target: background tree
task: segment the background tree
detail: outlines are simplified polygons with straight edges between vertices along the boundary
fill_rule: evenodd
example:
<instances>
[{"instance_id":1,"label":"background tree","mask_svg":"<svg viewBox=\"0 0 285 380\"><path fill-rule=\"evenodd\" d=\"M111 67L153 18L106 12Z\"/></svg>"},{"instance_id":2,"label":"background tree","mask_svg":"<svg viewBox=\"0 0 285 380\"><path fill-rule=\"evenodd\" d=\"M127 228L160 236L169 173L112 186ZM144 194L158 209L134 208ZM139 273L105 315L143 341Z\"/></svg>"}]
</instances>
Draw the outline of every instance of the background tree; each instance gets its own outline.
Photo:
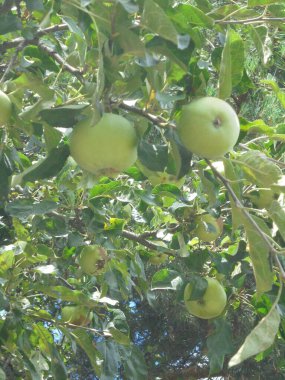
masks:
<instances>
[{"instance_id":1,"label":"background tree","mask_svg":"<svg viewBox=\"0 0 285 380\"><path fill-rule=\"evenodd\" d=\"M191 379L218 377L226 379L284 379L284 242L285 238L284 177L284 42L285 6L282 1L256 0L230 2L222 1L121 0L105 1L83 0L36 0L14 1L0 1L0 123L0 342L0 379L98 379L102 380ZM81 169L70 155L69 135L78 123L98 122L104 113L118 114L134 125L138 141L136 162L119 173L111 172L90 173ZM176 131L183 105L203 96L214 96L227 101L239 115L241 130L235 150L219 160L209 160L192 154L181 144ZM191 315L184 304L184 288L191 283L193 300L201 299L207 290L206 276L220 281L227 294L227 305L220 317L204 320ZM223 225L223 231L214 241L206 242L197 236L197 217L208 213ZM110 132L110 145L115 153L116 141ZM208 232L213 232L213 225L207 221L203 223Z\"/></svg>"}]
</instances>

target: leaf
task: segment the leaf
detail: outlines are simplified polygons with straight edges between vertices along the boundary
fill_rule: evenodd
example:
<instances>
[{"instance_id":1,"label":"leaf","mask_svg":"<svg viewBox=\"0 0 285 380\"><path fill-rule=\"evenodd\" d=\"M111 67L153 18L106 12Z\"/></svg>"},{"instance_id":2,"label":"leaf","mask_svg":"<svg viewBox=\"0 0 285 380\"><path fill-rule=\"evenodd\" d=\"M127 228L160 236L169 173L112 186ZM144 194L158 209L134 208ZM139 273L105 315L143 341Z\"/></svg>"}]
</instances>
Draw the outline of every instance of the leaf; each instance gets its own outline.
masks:
<instances>
[{"instance_id":1,"label":"leaf","mask_svg":"<svg viewBox=\"0 0 285 380\"><path fill-rule=\"evenodd\" d=\"M124 8L128 13L133 13L138 12L139 8L137 4L136 4L131 0L118 0L119 2Z\"/></svg>"},{"instance_id":2,"label":"leaf","mask_svg":"<svg viewBox=\"0 0 285 380\"><path fill-rule=\"evenodd\" d=\"M235 366L239 364L250 357L264 351L270 347L274 342L277 333L279 328L280 321L280 317L279 313L274 306L270 311L258 324L251 332L246 338L245 341L236 354L230 359L229 363L229 367Z\"/></svg>"},{"instance_id":3,"label":"leaf","mask_svg":"<svg viewBox=\"0 0 285 380\"><path fill-rule=\"evenodd\" d=\"M263 153L258 151L250 151L240 156L239 161L238 162L243 170L245 177L257 184L265 187L269 187L273 184L278 182L282 175L282 170Z\"/></svg>"},{"instance_id":4,"label":"leaf","mask_svg":"<svg viewBox=\"0 0 285 380\"><path fill-rule=\"evenodd\" d=\"M223 49L220 66L219 81L219 96L221 99L225 99L231 96L232 88L238 84L241 80L243 75L244 67L244 46L243 41L239 34L230 27L227 31L225 44Z\"/></svg>"},{"instance_id":5,"label":"leaf","mask_svg":"<svg viewBox=\"0 0 285 380\"><path fill-rule=\"evenodd\" d=\"M75 338L76 343L84 350L87 355L94 370L96 375L100 377L101 371L101 362L102 360L101 355L97 349L96 350L96 345L89 334L85 331L81 329L77 329L72 331L71 335Z\"/></svg>"},{"instance_id":6,"label":"leaf","mask_svg":"<svg viewBox=\"0 0 285 380\"><path fill-rule=\"evenodd\" d=\"M101 354L103 359L102 370L100 378L100 380L114 380L118 374L118 363L120 363L121 359L120 353L119 353L117 344L110 340L104 340L102 341L97 343L97 347Z\"/></svg>"},{"instance_id":7,"label":"leaf","mask_svg":"<svg viewBox=\"0 0 285 380\"><path fill-rule=\"evenodd\" d=\"M6 207L6 211L9 215L20 218L26 218L33 215L40 215L48 213L57 209L58 205L56 202L50 200L36 201L26 198L21 199L17 199L9 203Z\"/></svg>"},{"instance_id":8,"label":"leaf","mask_svg":"<svg viewBox=\"0 0 285 380\"><path fill-rule=\"evenodd\" d=\"M285 108L285 92L280 89L277 83L273 80L261 80L260 82L267 85L272 89L276 96L283 108Z\"/></svg>"},{"instance_id":9,"label":"leaf","mask_svg":"<svg viewBox=\"0 0 285 380\"><path fill-rule=\"evenodd\" d=\"M262 62L265 66L268 62L270 57L271 57L272 53L270 46L271 40L268 35L268 28L265 26L261 26L255 27L249 26L250 28L250 34L257 50L262 60Z\"/></svg>"},{"instance_id":10,"label":"leaf","mask_svg":"<svg viewBox=\"0 0 285 380\"><path fill-rule=\"evenodd\" d=\"M7 13L7 14L0 15L0 35L3 35L17 30L21 30L22 28L22 24L20 19L15 15L11 13Z\"/></svg>"},{"instance_id":11,"label":"leaf","mask_svg":"<svg viewBox=\"0 0 285 380\"><path fill-rule=\"evenodd\" d=\"M239 181L240 179L237 167L235 167L230 159L228 159L224 158L223 163L224 163L225 175L226 178L231 181L231 186L236 195L238 199L242 199L242 189L241 184ZM233 230L237 229L242 223L242 216L240 211L237 207L233 198L229 195L230 202L231 204L232 220L232 224Z\"/></svg>"},{"instance_id":12,"label":"leaf","mask_svg":"<svg viewBox=\"0 0 285 380\"><path fill-rule=\"evenodd\" d=\"M175 8L175 12L171 17L174 21L185 27L189 30L189 24L192 24L198 26L207 28L212 29L214 24L214 20L210 17L205 14L202 10L192 5L188 4L180 4L176 7Z\"/></svg>"},{"instance_id":13,"label":"leaf","mask_svg":"<svg viewBox=\"0 0 285 380\"><path fill-rule=\"evenodd\" d=\"M134 345L132 345L132 349L130 354L128 358L124 363L124 370L127 379L138 380L143 380L147 379L148 375L147 367L144 356L140 350L139 349L139 348Z\"/></svg>"},{"instance_id":14,"label":"leaf","mask_svg":"<svg viewBox=\"0 0 285 380\"><path fill-rule=\"evenodd\" d=\"M30 89L34 92L40 95L43 99L48 100L52 100L54 96L54 91L49 88L43 81L43 80L39 75L37 76L30 72L27 72L22 74L14 80L13 81L12 83L16 84L18 87L22 87L24 89Z\"/></svg>"},{"instance_id":15,"label":"leaf","mask_svg":"<svg viewBox=\"0 0 285 380\"><path fill-rule=\"evenodd\" d=\"M224 360L225 356L232 353L234 349L231 327L230 323L224 319L220 318L213 321L213 323L215 328L213 332L208 336L207 341L208 356L210 361L210 375L216 374L222 370L224 364Z\"/></svg>"},{"instance_id":16,"label":"leaf","mask_svg":"<svg viewBox=\"0 0 285 380\"><path fill-rule=\"evenodd\" d=\"M67 375L67 371L65 366L58 352L55 347L55 345L50 345L51 361L51 369L53 377L54 380L66 380L68 379Z\"/></svg>"},{"instance_id":17,"label":"leaf","mask_svg":"<svg viewBox=\"0 0 285 380\"><path fill-rule=\"evenodd\" d=\"M271 290L273 282L273 274L270 259L270 254L269 247L267 246L257 230L247 218L243 214L243 224L247 235L249 248L249 252L253 267L256 283L256 289L259 294L266 292ZM271 234L269 229L266 224L262 219L255 216L251 216L259 228L265 235L270 236Z\"/></svg>"},{"instance_id":18,"label":"leaf","mask_svg":"<svg viewBox=\"0 0 285 380\"><path fill-rule=\"evenodd\" d=\"M40 111L40 115L44 121L53 126L58 127L66 128L70 128L80 120L80 115L83 110L89 105L86 104L77 104L71 105L62 106L44 110Z\"/></svg>"},{"instance_id":19,"label":"leaf","mask_svg":"<svg viewBox=\"0 0 285 380\"><path fill-rule=\"evenodd\" d=\"M78 290L73 290L63 286L43 286L39 285L37 288L38 290L51 297L56 299L60 299L64 301L68 301L76 304L89 306L91 307L98 304L82 292Z\"/></svg>"},{"instance_id":20,"label":"leaf","mask_svg":"<svg viewBox=\"0 0 285 380\"><path fill-rule=\"evenodd\" d=\"M172 41L177 46L178 40L178 34L173 24L169 18L160 6L152 0L144 0L144 8L142 16L142 26L148 29L155 34L159 35L167 40Z\"/></svg>"},{"instance_id":21,"label":"leaf","mask_svg":"<svg viewBox=\"0 0 285 380\"><path fill-rule=\"evenodd\" d=\"M168 160L168 146L166 145L151 144L145 141L146 140L141 140L138 146L138 157L142 164L146 166L149 169L155 171L164 171L165 167L167 166Z\"/></svg>"},{"instance_id":22,"label":"leaf","mask_svg":"<svg viewBox=\"0 0 285 380\"><path fill-rule=\"evenodd\" d=\"M283 5L284 1L282 0L248 0L248 7L263 6L270 5L268 4L282 3Z\"/></svg>"},{"instance_id":23,"label":"leaf","mask_svg":"<svg viewBox=\"0 0 285 380\"><path fill-rule=\"evenodd\" d=\"M0 253L0 275L3 277L5 277L6 272L11 268L13 267L15 259L15 255L13 251L12 250L8 250Z\"/></svg>"},{"instance_id":24,"label":"leaf","mask_svg":"<svg viewBox=\"0 0 285 380\"><path fill-rule=\"evenodd\" d=\"M1 367L0 368L0 380L6 380L6 377L5 373Z\"/></svg>"},{"instance_id":25,"label":"leaf","mask_svg":"<svg viewBox=\"0 0 285 380\"><path fill-rule=\"evenodd\" d=\"M278 201L273 201L268 209L268 213L269 215L276 225L279 231L279 232L285 242L285 212L284 207L281 206Z\"/></svg>"},{"instance_id":26,"label":"leaf","mask_svg":"<svg viewBox=\"0 0 285 380\"><path fill-rule=\"evenodd\" d=\"M170 270L165 268L157 272L156 272L152 278L151 286L151 290L166 289L175 290L182 285L182 278L181 278L179 273L173 270Z\"/></svg>"},{"instance_id":27,"label":"leaf","mask_svg":"<svg viewBox=\"0 0 285 380\"><path fill-rule=\"evenodd\" d=\"M12 181L11 186L13 187L20 184L27 182L33 182L37 180L42 179L48 178L56 176L63 167L70 153L68 145L63 145L56 148L52 149L47 157L39 161L21 173L16 175L12 177Z\"/></svg>"}]
</instances>

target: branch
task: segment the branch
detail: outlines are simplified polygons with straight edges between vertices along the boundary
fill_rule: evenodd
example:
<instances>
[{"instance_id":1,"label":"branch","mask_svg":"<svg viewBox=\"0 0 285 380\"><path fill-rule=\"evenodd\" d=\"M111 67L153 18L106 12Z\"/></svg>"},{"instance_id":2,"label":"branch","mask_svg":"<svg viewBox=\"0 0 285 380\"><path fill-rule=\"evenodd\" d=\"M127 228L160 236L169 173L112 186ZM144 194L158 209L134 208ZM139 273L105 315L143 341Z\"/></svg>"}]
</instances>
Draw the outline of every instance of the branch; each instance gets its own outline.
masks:
<instances>
[{"instance_id":1,"label":"branch","mask_svg":"<svg viewBox=\"0 0 285 380\"><path fill-rule=\"evenodd\" d=\"M156 245L156 244L146 239L144 234L140 235L134 233L130 231L124 230L122 230L122 236L128 239L136 242L144 246L149 249L166 253L167 255L174 256L177 254L176 251L171 249Z\"/></svg>"},{"instance_id":2,"label":"branch","mask_svg":"<svg viewBox=\"0 0 285 380\"><path fill-rule=\"evenodd\" d=\"M207 367L191 366L191 367L180 369L175 370L171 370L168 372L163 372L162 377L165 380L178 380L176 379L187 380L198 379L203 378L208 379L209 373L209 368Z\"/></svg>"},{"instance_id":3,"label":"branch","mask_svg":"<svg viewBox=\"0 0 285 380\"><path fill-rule=\"evenodd\" d=\"M282 276L283 280L285 280L285 273L281 262L278 257L279 252L273 246L270 239L261 229L255 221L239 199L230 185L228 181L223 175L219 173L208 159L205 160L211 168L217 178L219 178L226 188L230 194L236 206L244 215L254 228L264 242L268 248L270 253L272 254L275 261L280 271L280 275Z\"/></svg>"},{"instance_id":4,"label":"branch","mask_svg":"<svg viewBox=\"0 0 285 380\"><path fill-rule=\"evenodd\" d=\"M134 106L131 106L123 102L120 102L111 100L110 103L115 106L122 109L132 112L144 117L149 120L154 124L157 125L162 128L176 128L176 124L171 123L162 117L153 115L149 113L146 111Z\"/></svg>"},{"instance_id":5,"label":"branch","mask_svg":"<svg viewBox=\"0 0 285 380\"><path fill-rule=\"evenodd\" d=\"M67 63L66 62L61 56L52 49L43 43L42 42L38 42L38 44L39 48L40 48L49 55L53 57L59 64L61 64L64 69L68 71L75 76L76 76L79 81L82 82L84 81L83 76L82 77L83 72L72 66Z\"/></svg>"},{"instance_id":6,"label":"branch","mask_svg":"<svg viewBox=\"0 0 285 380\"><path fill-rule=\"evenodd\" d=\"M33 39L29 40L22 37L19 37L11 41L7 41L1 44L0 47L0 53L4 53L8 50L16 47L23 43L23 47L29 44L37 43L38 39L43 36L47 34L68 29L68 25L64 24L60 24L58 25L52 26L38 31L35 35Z\"/></svg>"},{"instance_id":7,"label":"branch","mask_svg":"<svg viewBox=\"0 0 285 380\"><path fill-rule=\"evenodd\" d=\"M246 19L240 20L215 20L215 23L218 24L245 24L243 25L262 23L279 22L283 22L285 21L285 17L265 17L261 16L259 17Z\"/></svg>"}]
</instances>

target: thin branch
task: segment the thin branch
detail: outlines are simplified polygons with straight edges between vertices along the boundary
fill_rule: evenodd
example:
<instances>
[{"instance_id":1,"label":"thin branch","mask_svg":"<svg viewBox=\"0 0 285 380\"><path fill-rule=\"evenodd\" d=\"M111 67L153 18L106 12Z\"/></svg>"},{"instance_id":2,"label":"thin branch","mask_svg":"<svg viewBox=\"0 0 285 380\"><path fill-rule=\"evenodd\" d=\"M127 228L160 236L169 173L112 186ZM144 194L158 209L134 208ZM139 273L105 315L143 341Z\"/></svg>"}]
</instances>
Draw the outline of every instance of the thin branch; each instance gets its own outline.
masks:
<instances>
[{"instance_id":1,"label":"thin branch","mask_svg":"<svg viewBox=\"0 0 285 380\"><path fill-rule=\"evenodd\" d=\"M54 58L58 63L62 65L63 68L67 71L68 71L75 76L76 76L79 81L82 82L84 81L83 76L82 77L83 72L74 67L70 65L57 53L52 49L43 43L42 42L38 42L38 46L45 52Z\"/></svg>"},{"instance_id":2,"label":"thin branch","mask_svg":"<svg viewBox=\"0 0 285 380\"><path fill-rule=\"evenodd\" d=\"M177 255L176 251L171 249L156 245L156 244L146 239L143 235L139 235L132 232L131 231L123 230L122 232L122 236L128 239L136 242L144 246L149 249L157 251L160 251L168 255L173 256Z\"/></svg>"},{"instance_id":3,"label":"thin branch","mask_svg":"<svg viewBox=\"0 0 285 380\"><path fill-rule=\"evenodd\" d=\"M283 22L285 21L285 17L265 17L261 16L259 17L246 19L240 20L215 20L215 23L218 24L245 24L243 25L262 23L279 22Z\"/></svg>"},{"instance_id":4,"label":"thin branch","mask_svg":"<svg viewBox=\"0 0 285 380\"><path fill-rule=\"evenodd\" d=\"M3 75L0 80L0 83L2 83L4 82L6 78L13 66L17 58L19 53L23 48L24 43L23 42L19 44L15 52L10 61L3 74Z\"/></svg>"},{"instance_id":5,"label":"thin branch","mask_svg":"<svg viewBox=\"0 0 285 380\"><path fill-rule=\"evenodd\" d=\"M241 211L249 221L256 231L260 236L268 248L270 252L274 254L278 254L278 251L273 247L269 238L260 228L258 225L244 206L233 190L228 181L222 174L221 175L207 158L206 161L211 168L217 178L219 178L226 188L230 194L237 208L241 210Z\"/></svg>"},{"instance_id":6,"label":"thin branch","mask_svg":"<svg viewBox=\"0 0 285 380\"><path fill-rule=\"evenodd\" d=\"M29 40L22 37L19 37L11 41L7 41L1 44L0 47L0 53L4 53L8 50L16 47L23 43L23 47L29 44L37 43L38 39L43 36L54 32L66 30L68 29L68 25L66 24L60 24L58 25L52 26L38 31L35 35L33 39Z\"/></svg>"},{"instance_id":7,"label":"thin branch","mask_svg":"<svg viewBox=\"0 0 285 380\"><path fill-rule=\"evenodd\" d=\"M157 125L162 128L176 128L176 125L168 121L162 117L153 115L137 107L133 106L131 106L123 102L120 102L111 100L111 104L118 107L119 108L132 112L144 117L149 120L154 124Z\"/></svg>"}]
</instances>

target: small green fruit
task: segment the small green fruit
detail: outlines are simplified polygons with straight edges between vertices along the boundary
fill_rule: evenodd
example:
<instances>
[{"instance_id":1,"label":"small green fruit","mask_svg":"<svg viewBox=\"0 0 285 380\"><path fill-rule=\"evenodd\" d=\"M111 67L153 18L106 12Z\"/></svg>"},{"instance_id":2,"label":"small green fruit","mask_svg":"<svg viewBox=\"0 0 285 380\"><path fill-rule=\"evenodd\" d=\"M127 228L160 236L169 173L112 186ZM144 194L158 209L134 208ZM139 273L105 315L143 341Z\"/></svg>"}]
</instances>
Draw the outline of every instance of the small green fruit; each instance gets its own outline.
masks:
<instances>
[{"instance_id":1,"label":"small green fruit","mask_svg":"<svg viewBox=\"0 0 285 380\"><path fill-rule=\"evenodd\" d=\"M192 292L193 286L191 283L187 284L184 291L184 302L187 309L191 314L197 317L204 319L209 319L214 318L220 315L223 311L226 305L227 301L227 297L224 289L220 283L215 279L207 277L206 278L208 285L204 294L200 299L194 300L190 300Z\"/></svg>"},{"instance_id":2,"label":"small green fruit","mask_svg":"<svg viewBox=\"0 0 285 380\"><path fill-rule=\"evenodd\" d=\"M98 122L94 125L90 119L85 120L77 125L71 134L70 141L70 149L71 155L81 168L91 173L98 175L104 175L113 177L130 167L137 160L137 138L135 130L132 124L125 118L119 115L109 113L105 113Z\"/></svg>"},{"instance_id":3,"label":"small green fruit","mask_svg":"<svg viewBox=\"0 0 285 380\"><path fill-rule=\"evenodd\" d=\"M158 265L162 264L168 260L168 255L163 253L156 253L151 256L150 257L148 260L149 263L154 265Z\"/></svg>"},{"instance_id":4,"label":"small green fruit","mask_svg":"<svg viewBox=\"0 0 285 380\"><path fill-rule=\"evenodd\" d=\"M93 315L93 313L89 311L90 310L86 307L80 306L66 306L62 308L61 317L62 317L62 321L65 322L81 326L87 326L91 322Z\"/></svg>"},{"instance_id":5,"label":"small green fruit","mask_svg":"<svg viewBox=\"0 0 285 380\"><path fill-rule=\"evenodd\" d=\"M194 231L195 235L201 240L205 242L210 242L215 240L222 234L223 228L223 222L221 218L217 219L210 214L202 214L204 215L200 215L195 218L196 226L195 230Z\"/></svg>"},{"instance_id":6,"label":"small green fruit","mask_svg":"<svg viewBox=\"0 0 285 380\"><path fill-rule=\"evenodd\" d=\"M190 103L190 104L183 106L180 119L178 123L178 132L182 144L193 153L205 158L212 159L221 158L226 153L232 150L238 139L240 130L239 120L235 111L228 103L223 100L213 97L203 97Z\"/></svg>"},{"instance_id":7,"label":"small green fruit","mask_svg":"<svg viewBox=\"0 0 285 380\"><path fill-rule=\"evenodd\" d=\"M0 126L5 125L8 121L11 116L12 110L12 104L9 97L3 92L0 89Z\"/></svg>"},{"instance_id":8,"label":"small green fruit","mask_svg":"<svg viewBox=\"0 0 285 380\"><path fill-rule=\"evenodd\" d=\"M83 272L89 275L97 275L104 272L106 269L106 264L108 260L108 256L106 251L103 247L96 245L88 245L90 246L85 246L82 250L79 257L79 264Z\"/></svg>"}]
</instances>

